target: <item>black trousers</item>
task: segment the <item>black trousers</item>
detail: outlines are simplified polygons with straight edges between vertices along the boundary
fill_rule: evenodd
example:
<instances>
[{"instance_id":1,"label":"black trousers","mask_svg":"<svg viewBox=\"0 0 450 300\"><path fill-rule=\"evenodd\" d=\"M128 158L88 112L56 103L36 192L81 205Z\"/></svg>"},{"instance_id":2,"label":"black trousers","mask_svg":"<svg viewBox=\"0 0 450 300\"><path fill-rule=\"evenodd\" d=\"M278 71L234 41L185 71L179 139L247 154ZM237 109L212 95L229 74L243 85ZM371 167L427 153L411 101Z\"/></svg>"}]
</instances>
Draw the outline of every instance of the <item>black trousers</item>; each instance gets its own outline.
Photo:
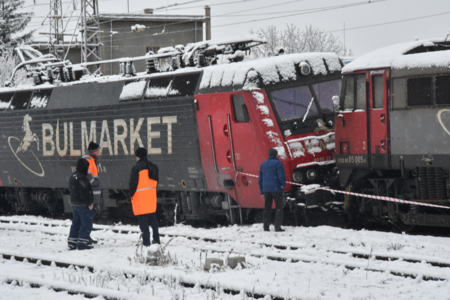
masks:
<instances>
[{"instance_id":1,"label":"black trousers","mask_svg":"<svg viewBox=\"0 0 450 300\"><path fill-rule=\"evenodd\" d=\"M271 209L273 201L275 201L276 210L275 223L274 221L275 230L280 229L283 221L283 214L284 200L282 194L283 193L276 193L266 192L265 194L264 192L265 205L263 217L264 228L265 230L269 230L270 220Z\"/></svg>"},{"instance_id":2,"label":"black trousers","mask_svg":"<svg viewBox=\"0 0 450 300\"><path fill-rule=\"evenodd\" d=\"M146 246L150 246L150 240L149 221L153 232L153 241L159 244L160 243L159 230L159 225L157 220L156 213L149 213L151 214L138 215L139 226L143 234L143 244Z\"/></svg>"}]
</instances>

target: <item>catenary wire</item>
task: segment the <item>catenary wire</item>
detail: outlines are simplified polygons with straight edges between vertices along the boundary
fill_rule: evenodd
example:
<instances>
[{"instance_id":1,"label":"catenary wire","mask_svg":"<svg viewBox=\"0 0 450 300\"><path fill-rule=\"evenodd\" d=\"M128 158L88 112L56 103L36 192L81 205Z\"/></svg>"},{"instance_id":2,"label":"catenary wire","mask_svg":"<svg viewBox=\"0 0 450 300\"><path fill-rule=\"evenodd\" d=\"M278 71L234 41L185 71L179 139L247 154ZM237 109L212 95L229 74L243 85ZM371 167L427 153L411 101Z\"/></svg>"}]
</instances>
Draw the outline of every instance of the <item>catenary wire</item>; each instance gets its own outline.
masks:
<instances>
[{"instance_id":1,"label":"catenary wire","mask_svg":"<svg viewBox=\"0 0 450 300\"><path fill-rule=\"evenodd\" d=\"M241 24L267 20L272 19L282 18L286 17L299 15L311 13L320 12L322 11L315 11L313 12L304 12L286 15L273 17L271 18L257 19L239 22L224 24L219 25L211 26L211 28L215 28L234 25L238 25ZM353 6L360 5L364 5L382 2L388 1L386 0L379 0L368 3L370 2L363 1L365 2L355 3L351 5ZM155 35L160 35L156 33L152 34L144 35L135 36L137 37L132 37L122 38L122 40L128 40L132 39L145 37ZM196 29L185 29L187 30L183 30L168 32L163 33L166 34L170 34L182 32L186 32L191 31ZM345 7L338 7L340 8L344 8L349 7L347 6ZM161 25L157 25L159 26L154 26L157 27L161 27ZM123 32L128 34L130 32Z\"/></svg>"}]
</instances>

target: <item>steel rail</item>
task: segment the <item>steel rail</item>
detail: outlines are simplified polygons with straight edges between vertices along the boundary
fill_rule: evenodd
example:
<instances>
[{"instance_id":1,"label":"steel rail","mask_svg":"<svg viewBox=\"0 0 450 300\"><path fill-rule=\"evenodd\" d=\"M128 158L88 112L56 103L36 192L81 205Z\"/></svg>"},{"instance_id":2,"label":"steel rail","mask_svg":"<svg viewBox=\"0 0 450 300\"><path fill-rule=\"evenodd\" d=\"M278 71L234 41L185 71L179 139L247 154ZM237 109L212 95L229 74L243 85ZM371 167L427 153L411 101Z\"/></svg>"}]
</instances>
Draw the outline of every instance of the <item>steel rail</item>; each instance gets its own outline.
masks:
<instances>
[{"instance_id":1,"label":"steel rail","mask_svg":"<svg viewBox=\"0 0 450 300\"><path fill-rule=\"evenodd\" d=\"M15 255L11 253L5 253L0 250L0 259L13 259L17 261L27 261L30 263L40 264L46 266L50 266L55 265L60 268L68 268L71 266L77 267L83 270L85 269L92 273L93 273L95 268L101 268L102 266L85 265L55 260L51 260L41 259L38 257L27 255ZM226 293L230 293L234 295L240 294L243 290L239 290L230 288L225 288L218 282L210 282L209 278L207 283L198 283L198 280L184 280L178 276L173 276L173 278L178 278L179 284L186 288L193 289L197 284L202 288L208 288L217 291L218 283L220 288ZM253 290L247 289L243 291L249 295L250 295L255 299L263 299L268 295L274 300L282 300L286 298L275 295L256 293ZM125 277L130 277L142 276L142 270L136 270L136 271L121 269L114 269L118 274L118 271L122 272ZM4 280L16 280L9 276L5 276ZM151 274L147 274L146 280L151 279ZM106 266L104 267L111 270L111 266ZM81 292L80 293L87 295L91 293ZM106 299L117 299L119 298L110 297ZM72 289L66 289L71 291L78 292ZM41 286L47 285L48 284L41 284ZM51 283L47 286L51 287ZM101 296L99 295L92 294L96 296ZM23 279L16 279L21 281ZM158 275L154 276L158 278ZM161 281L165 286L165 283Z\"/></svg>"},{"instance_id":2,"label":"steel rail","mask_svg":"<svg viewBox=\"0 0 450 300\"><path fill-rule=\"evenodd\" d=\"M434 267L445 268L450 268L450 261L447 263L431 257L425 257L409 258L399 255L393 255L389 256L384 254L376 253L369 254L359 251L352 250L352 251L337 250L331 249L320 249L332 253L344 255L350 255L353 257L363 259L368 259L373 257L377 260L382 261L395 261L402 260L408 263L422 263L424 261ZM235 240L229 239L221 239L207 238L195 236L189 236L178 234L160 233L160 236L170 238L184 238L197 241L202 240L208 243L230 242ZM306 247L294 247L286 245L280 245L264 243L248 242L250 244L258 245L262 247L272 247L281 250L287 250L285 251L293 250L306 249ZM272 260L285 261L292 259L294 263L299 260L290 257L275 255L271 255L267 257ZM0 223L0 229L15 230L33 232L37 231L20 227L14 228L2 226ZM45 234L56 235L67 235L65 234L61 234L48 231L46 232L41 230L39 231ZM257 257L265 256L265 254L245 253L252 256ZM114 230L113 231L120 234L126 234L130 231ZM225 253L230 251L210 250L216 252L221 252ZM140 231L132 231L130 232L140 233ZM240 253L233 251L233 253ZM198 249L193 247L191 248Z\"/></svg>"}]
</instances>

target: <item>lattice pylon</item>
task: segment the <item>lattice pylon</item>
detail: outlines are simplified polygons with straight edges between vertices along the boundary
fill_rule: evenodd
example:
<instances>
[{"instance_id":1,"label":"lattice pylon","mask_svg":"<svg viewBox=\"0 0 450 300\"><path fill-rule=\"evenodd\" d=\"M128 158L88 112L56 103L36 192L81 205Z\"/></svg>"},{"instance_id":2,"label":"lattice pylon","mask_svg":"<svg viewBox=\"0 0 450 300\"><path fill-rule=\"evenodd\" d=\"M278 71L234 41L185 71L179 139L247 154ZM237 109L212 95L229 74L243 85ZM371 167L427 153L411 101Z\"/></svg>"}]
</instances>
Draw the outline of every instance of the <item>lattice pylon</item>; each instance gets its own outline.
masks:
<instances>
[{"instance_id":1,"label":"lattice pylon","mask_svg":"<svg viewBox=\"0 0 450 300\"><path fill-rule=\"evenodd\" d=\"M57 56L59 56L57 52L60 44L62 48L64 41L64 34L63 36L64 30L63 24L62 5L61 0L50 0L50 11L49 16L50 20L49 25L49 43L50 47L49 51Z\"/></svg>"},{"instance_id":2,"label":"lattice pylon","mask_svg":"<svg viewBox=\"0 0 450 300\"><path fill-rule=\"evenodd\" d=\"M80 30L82 35L81 50L81 62L96 61L102 60L101 44L100 37L100 23L98 17L98 0L81 0L81 19ZM97 67L94 73L101 73L102 69L101 65L97 65Z\"/></svg>"}]
</instances>

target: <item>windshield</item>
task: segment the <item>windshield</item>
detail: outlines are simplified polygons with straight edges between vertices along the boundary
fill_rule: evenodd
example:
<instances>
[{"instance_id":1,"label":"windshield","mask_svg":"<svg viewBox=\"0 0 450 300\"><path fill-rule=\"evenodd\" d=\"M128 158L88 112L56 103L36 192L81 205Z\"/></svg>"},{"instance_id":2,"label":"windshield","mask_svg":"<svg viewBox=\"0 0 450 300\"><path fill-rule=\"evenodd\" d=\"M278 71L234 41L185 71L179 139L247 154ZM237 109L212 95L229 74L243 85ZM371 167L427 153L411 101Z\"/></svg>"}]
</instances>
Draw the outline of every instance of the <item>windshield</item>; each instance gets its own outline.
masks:
<instances>
[{"instance_id":1,"label":"windshield","mask_svg":"<svg viewBox=\"0 0 450 300\"><path fill-rule=\"evenodd\" d=\"M272 90L271 95L277 111L282 121L287 121L287 120L303 118L308 111L308 117L318 115L318 110L316 105L311 92L308 85L303 85L305 86L301 86L273 91Z\"/></svg>"},{"instance_id":2,"label":"windshield","mask_svg":"<svg viewBox=\"0 0 450 300\"><path fill-rule=\"evenodd\" d=\"M342 81L343 80L340 79L336 80L328 81L315 84L312 85L317 97L318 97L321 108L323 113L328 113L333 112L333 106L332 97L341 95L340 94Z\"/></svg>"}]
</instances>

